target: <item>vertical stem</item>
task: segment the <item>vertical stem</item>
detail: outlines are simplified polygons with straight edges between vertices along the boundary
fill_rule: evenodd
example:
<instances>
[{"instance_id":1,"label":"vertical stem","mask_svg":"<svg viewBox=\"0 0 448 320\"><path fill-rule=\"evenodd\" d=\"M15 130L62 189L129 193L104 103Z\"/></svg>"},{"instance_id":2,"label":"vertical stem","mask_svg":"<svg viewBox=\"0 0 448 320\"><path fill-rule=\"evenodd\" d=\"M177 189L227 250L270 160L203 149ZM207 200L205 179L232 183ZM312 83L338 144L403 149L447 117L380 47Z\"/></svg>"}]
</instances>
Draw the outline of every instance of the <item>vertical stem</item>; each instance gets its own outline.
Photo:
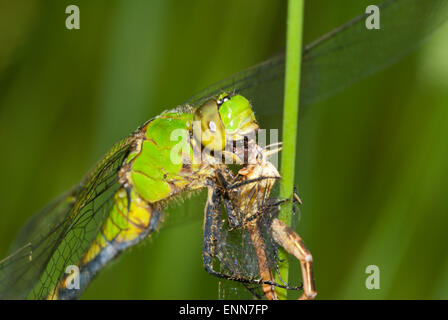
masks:
<instances>
[{"instance_id":1,"label":"vertical stem","mask_svg":"<svg viewBox=\"0 0 448 320\"><path fill-rule=\"evenodd\" d=\"M286 56L285 88L284 95L283 132L283 147L281 161L281 170L282 180L280 188L280 197L286 199L291 199L294 185L295 169L296 144L299 108L300 74L301 69L303 16L304 6L304 0L288 0L287 33ZM279 253L279 258L281 262L279 265L280 273L283 281L288 282L289 265L288 256L282 249ZM288 225L291 225L292 203L287 203L282 209L278 218ZM277 291L280 299L287 299L287 293L285 289L278 288Z\"/></svg>"}]
</instances>

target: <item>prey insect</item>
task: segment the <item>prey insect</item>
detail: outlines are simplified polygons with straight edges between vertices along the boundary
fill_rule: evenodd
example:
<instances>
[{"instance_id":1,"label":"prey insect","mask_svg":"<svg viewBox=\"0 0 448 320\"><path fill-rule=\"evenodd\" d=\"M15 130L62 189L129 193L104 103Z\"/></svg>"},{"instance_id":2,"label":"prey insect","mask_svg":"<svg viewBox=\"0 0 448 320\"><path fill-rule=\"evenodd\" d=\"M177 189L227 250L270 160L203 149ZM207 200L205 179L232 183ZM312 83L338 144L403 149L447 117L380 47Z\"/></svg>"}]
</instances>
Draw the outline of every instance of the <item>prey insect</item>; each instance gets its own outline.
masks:
<instances>
[{"instance_id":1,"label":"prey insect","mask_svg":"<svg viewBox=\"0 0 448 320\"><path fill-rule=\"evenodd\" d=\"M317 293L315 289L312 266L313 260L310 253L297 233L277 218L279 206L288 200L280 200L269 197L276 181L280 179L280 175L275 167L268 159L270 155L280 150L279 146L270 149L257 146L252 144L249 148L256 149L256 158L254 162L240 169L235 177L229 172L218 172L218 183L208 183L209 190L205 213L203 254L204 266L208 272L218 277L248 284L260 284L264 296L268 299L279 299L274 287L285 288L291 290L303 289L302 299L313 299ZM303 286L292 287L287 284L278 284L274 278L274 272L278 272L276 251L278 246L283 247L289 254L293 255L300 261L302 272ZM239 250L230 250L226 247L232 232L242 232L248 235L248 241L241 242L241 246L251 246L252 254L238 255ZM227 229L223 225L221 206L225 207L228 220ZM213 269L213 258L217 258L221 269L225 272L218 272ZM257 267L252 270L243 270L241 266L253 264ZM294 191L294 201L302 203L298 196ZM247 260L247 256L256 258L256 263ZM234 257L238 260L236 264L231 262Z\"/></svg>"}]
</instances>

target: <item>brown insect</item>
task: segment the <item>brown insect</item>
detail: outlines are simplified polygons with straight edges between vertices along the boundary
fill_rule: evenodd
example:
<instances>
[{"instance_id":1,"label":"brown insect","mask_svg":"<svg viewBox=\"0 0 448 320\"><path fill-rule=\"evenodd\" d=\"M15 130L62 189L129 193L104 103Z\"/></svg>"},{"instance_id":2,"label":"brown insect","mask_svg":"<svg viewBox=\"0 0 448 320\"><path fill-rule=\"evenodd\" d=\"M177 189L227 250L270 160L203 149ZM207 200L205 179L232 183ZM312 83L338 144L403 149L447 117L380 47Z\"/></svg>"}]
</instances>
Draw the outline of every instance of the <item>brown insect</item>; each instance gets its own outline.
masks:
<instances>
[{"instance_id":1,"label":"brown insect","mask_svg":"<svg viewBox=\"0 0 448 320\"><path fill-rule=\"evenodd\" d=\"M208 272L218 277L241 282L245 284L260 284L264 295L268 299L279 299L274 287L280 287L288 289L298 289L285 284L280 284L275 281L273 272L277 271L276 256L272 256L272 247L280 246L300 261L303 281L303 293L300 299L313 299L317 294L314 284L312 265L313 261L312 256L297 233L276 217L280 205L286 201L270 198L271 192L277 180L281 178L279 173L273 164L268 161L269 156L281 150L279 145L263 148L254 143L250 148L253 152L255 159L242 167L234 177L230 171L219 172L219 182L210 184L205 212L204 231L205 238L203 249L204 266ZM238 248L230 253L223 246L234 231L244 231L250 239L234 241L233 247L240 245L244 248ZM256 259L255 263L258 267L258 274L251 273L244 270L247 259L252 255L248 253L236 254L241 250L248 252L252 251ZM228 227L224 227L220 209L223 201L226 210ZM221 266L226 272L218 272L213 269L213 258L218 260ZM300 197L294 192L294 198L296 202L301 203ZM253 248L247 248L248 241Z\"/></svg>"}]
</instances>

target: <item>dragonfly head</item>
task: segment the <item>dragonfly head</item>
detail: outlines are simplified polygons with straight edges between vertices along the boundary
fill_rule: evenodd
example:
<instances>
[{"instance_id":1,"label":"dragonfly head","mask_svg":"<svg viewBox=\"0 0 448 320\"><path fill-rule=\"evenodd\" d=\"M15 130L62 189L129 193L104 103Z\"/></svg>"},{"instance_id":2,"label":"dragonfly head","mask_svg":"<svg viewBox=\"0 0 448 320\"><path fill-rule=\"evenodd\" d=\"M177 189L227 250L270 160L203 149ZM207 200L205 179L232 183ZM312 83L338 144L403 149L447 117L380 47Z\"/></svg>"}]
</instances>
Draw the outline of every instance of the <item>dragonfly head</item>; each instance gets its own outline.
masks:
<instances>
[{"instance_id":1,"label":"dragonfly head","mask_svg":"<svg viewBox=\"0 0 448 320\"><path fill-rule=\"evenodd\" d=\"M217 102L220 116L222 120L226 133L227 139L240 140L259 129L255 116L250 103L246 98L241 95L234 95L232 96L224 93L218 96Z\"/></svg>"},{"instance_id":2,"label":"dragonfly head","mask_svg":"<svg viewBox=\"0 0 448 320\"><path fill-rule=\"evenodd\" d=\"M194 130L196 138L200 140L202 145L213 151L220 151L225 149L227 141L241 141L247 136L256 132L259 128L257 123L249 101L241 95L230 95L223 93L215 99L211 99L203 103L195 112L194 118L197 123L200 123L201 130Z\"/></svg>"}]
</instances>

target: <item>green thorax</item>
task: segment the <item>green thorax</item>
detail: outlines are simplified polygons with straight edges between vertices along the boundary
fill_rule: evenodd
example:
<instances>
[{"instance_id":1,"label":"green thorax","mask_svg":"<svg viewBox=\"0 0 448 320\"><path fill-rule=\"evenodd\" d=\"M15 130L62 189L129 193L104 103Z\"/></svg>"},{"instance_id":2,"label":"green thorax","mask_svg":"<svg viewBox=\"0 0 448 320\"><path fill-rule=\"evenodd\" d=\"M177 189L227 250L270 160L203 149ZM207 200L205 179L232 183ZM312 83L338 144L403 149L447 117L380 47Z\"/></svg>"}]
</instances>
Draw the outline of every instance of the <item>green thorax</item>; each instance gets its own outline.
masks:
<instances>
[{"instance_id":1,"label":"green thorax","mask_svg":"<svg viewBox=\"0 0 448 320\"><path fill-rule=\"evenodd\" d=\"M158 202L187 189L192 183L195 174L199 170L199 166L192 165L193 150L193 146L188 136L186 137L192 129L193 115L194 110L190 107L181 107L161 114L144 125L139 131L140 138L135 149L129 155L126 161L127 165L126 174L127 181L139 196L150 203ZM179 161L172 161L172 154L173 150L178 150L177 156L182 157L182 150L184 150L183 160ZM177 132L185 132L184 136L175 133Z\"/></svg>"},{"instance_id":2,"label":"green thorax","mask_svg":"<svg viewBox=\"0 0 448 320\"><path fill-rule=\"evenodd\" d=\"M165 112L149 121L134 134L136 138L134 147L128 156L120 173L120 181L127 190L131 189L142 199L150 203L165 201L170 197L184 191L190 191L205 187L206 178L213 178L219 166L226 167L219 160L210 154L204 156L201 150L207 150L218 153L224 150L227 141L226 135L233 140L242 140L244 135L256 131L258 126L249 101L245 98L239 95L230 96L224 93L216 99L210 99L197 108L193 108L187 105Z\"/></svg>"}]
</instances>

